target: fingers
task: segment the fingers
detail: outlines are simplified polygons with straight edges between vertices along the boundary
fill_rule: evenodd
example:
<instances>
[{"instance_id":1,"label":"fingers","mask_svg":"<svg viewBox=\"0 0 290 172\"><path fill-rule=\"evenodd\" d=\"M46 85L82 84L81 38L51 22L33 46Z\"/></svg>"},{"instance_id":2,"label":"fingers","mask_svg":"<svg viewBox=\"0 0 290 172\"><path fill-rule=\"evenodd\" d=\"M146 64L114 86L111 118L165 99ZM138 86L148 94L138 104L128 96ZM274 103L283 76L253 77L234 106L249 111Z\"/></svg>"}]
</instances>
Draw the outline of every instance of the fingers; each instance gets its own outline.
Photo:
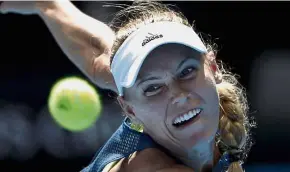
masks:
<instances>
[{"instance_id":1,"label":"fingers","mask_svg":"<svg viewBox=\"0 0 290 172\"><path fill-rule=\"evenodd\" d=\"M8 13L8 7L7 6L9 6L9 3L8 1L3 2L5 1L1 1L0 4L0 13L4 14L7 13ZM7 5L7 4L8 4L8 5Z\"/></svg>"},{"instance_id":2,"label":"fingers","mask_svg":"<svg viewBox=\"0 0 290 172\"><path fill-rule=\"evenodd\" d=\"M26 14L33 14L35 13L34 8L35 1L3 1L0 6L0 13L4 14L9 13Z\"/></svg>"},{"instance_id":3,"label":"fingers","mask_svg":"<svg viewBox=\"0 0 290 172\"><path fill-rule=\"evenodd\" d=\"M2 13L1 10L1 6L3 2L4 1L0 1L0 13Z\"/></svg>"}]
</instances>

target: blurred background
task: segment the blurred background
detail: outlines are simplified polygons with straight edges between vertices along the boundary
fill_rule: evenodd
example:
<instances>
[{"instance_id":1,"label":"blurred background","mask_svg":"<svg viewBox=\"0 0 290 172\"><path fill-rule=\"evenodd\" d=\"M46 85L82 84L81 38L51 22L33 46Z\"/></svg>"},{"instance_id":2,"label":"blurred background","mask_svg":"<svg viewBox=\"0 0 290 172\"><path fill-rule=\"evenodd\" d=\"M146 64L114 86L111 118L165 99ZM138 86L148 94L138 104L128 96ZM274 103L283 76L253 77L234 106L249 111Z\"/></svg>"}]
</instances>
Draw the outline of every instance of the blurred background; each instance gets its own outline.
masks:
<instances>
[{"instance_id":1,"label":"blurred background","mask_svg":"<svg viewBox=\"0 0 290 172\"><path fill-rule=\"evenodd\" d=\"M111 135L120 124L122 120L121 111L116 102L108 91L97 88L102 97L103 109L101 118L96 122L94 126L80 133L72 133L61 128L53 121L47 109L47 101L50 90L54 83L62 77L75 76L86 78L64 55L41 19L37 16L25 16L10 14L8 15L0 15L0 74L1 80L0 85L0 171L29 171L60 170L64 172L79 171L89 163L98 149ZM246 164L247 171L290 171L290 126L290 103L289 99L290 95L290 36L288 22L290 15L290 2L284 2L175 2L171 1L166 3L176 4L190 21L194 21L198 31L202 31L203 36L209 38L218 45L218 58L231 68L233 72L239 75L239 80L246 88L251 108L250 115L255 117L258 127L253 130L255 142ZM85 13L105 22L109 22L118 9L110 7L103 8L104 2L87 2L82 1L73 3Z\"/></svg>"}]
</instances>

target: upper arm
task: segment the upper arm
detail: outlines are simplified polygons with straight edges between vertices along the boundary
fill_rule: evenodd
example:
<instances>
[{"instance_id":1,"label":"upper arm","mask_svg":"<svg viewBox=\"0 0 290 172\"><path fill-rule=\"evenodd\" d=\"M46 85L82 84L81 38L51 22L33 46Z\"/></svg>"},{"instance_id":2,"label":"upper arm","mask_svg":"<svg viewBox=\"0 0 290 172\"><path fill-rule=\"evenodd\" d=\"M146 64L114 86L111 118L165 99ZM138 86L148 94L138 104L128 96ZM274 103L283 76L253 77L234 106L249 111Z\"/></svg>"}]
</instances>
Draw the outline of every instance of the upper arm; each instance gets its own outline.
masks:
<instances>
[{"instance_id":1,"label":"upper arm","mask_svg":"<svg viewBox=\"0 0 290 172\"><path fill-rule=\"evenodd\" d=\"M106 53L104 53L99 56L95 58L94 59L91 65L86 71L87 71L90 78L95 84L102 88L111 90L117 92L117 89L114 81L113 76L110 70L110 56Z\"/></svg>"},{"instance_id":2,"label":"upper arm","mask_svg":"<svg viewBox=\"0 0 290 172\"><path fill-rule=\"evenodd\" d=\"M110 51L115 40L115 33L111 28L104 23L85 14L78 9L69 1L56 1L50 5L44 5L43 3L39 3L40 15L45 22L61 49L74 64L93 82L100 87L115 91L114 81L110 69Z\"/></svg>"},{"instance_id":3,"label":"upper arm","mask_svg":"<svg viewBox=\"0 0 290 172\"><path fill-rule=\"evenodd\" d=\"M114 81L113 77L110 71L110 61L111 51L113 44L115 40L115 34L110 27L103 23L89 16L82 14L83 18L72 23L77 23L76 29L71 29L74 31L68 33L75 36L69 37L72 39L75 39L70 41L77 46L76 49L70 49L71 52L75 51L75 50L80 52L72 53L69 57L89 78L91 81L100 87L105 89L109 89L113 91L117 91ZM83 57L76 57L79 53Z\"/></svg>"},{"instance_id":4,"label":"upper arm","mask_svg":"<svg viewBox=\"0 0 290 172\"><path fill-rule=\"evenodd\" d=\"M117 92L117 89L114 81L113 76L110 70L110 63L112 43L113 37L111 32L111 36L109 36L105 38L96 38L97 34L93 35L90 41L86 41L86 43L82 45L83 44L78 43L78 50L79 50L82 57L79 57L75 56L79 53L74 53L69 56L73 59L71 59L82 72L87 75L90 80L95 84L100 87L104 89L108 89ZM105 30L103 33L106 34Z\"/></svg>"},{"instance_id":5,"label":"upper arm","mask_svg":"<svg viewBox=\"0 0 290 172\"><path fill-rule=\"evenodd\" d=\"M93 34L91 41L87 41L86 40L84 44L78 43L77 45L76 50L71 49L69 55L70 53L69 57L80 70L95 84L100 87L105 89L109 89L116 92L117 90L113 77L113 76L110 70L110 65L111 49L112 43L109 43L112 38L106 38L108 39L102 38L93 38L94 36ZM79 53L73 53L75 52L73 51L79 51ZM82 57L77 57L78 54ZM113 36L109 36L107 37L111 37ZM82 39L85 40L87 39Z\"/></svg>"},{"instance_id":6,"label":"upper arm","mask_svg":"<svg viewBox=\"0 0 290 172\"><path fill-rule=\"evenodd\" d=\"M113 76L110 70L110 50L106 50L104 49L100 50L100 48L93 44L86 44L84 45L78 44L77 51L80 51L76 54L72 48L68 54L69 57L76 66L95 84L99 87L117 92L117 89L114 81ZM78 57L78 54L80 54L80 57Z\"/></svg>"}]
</instances>

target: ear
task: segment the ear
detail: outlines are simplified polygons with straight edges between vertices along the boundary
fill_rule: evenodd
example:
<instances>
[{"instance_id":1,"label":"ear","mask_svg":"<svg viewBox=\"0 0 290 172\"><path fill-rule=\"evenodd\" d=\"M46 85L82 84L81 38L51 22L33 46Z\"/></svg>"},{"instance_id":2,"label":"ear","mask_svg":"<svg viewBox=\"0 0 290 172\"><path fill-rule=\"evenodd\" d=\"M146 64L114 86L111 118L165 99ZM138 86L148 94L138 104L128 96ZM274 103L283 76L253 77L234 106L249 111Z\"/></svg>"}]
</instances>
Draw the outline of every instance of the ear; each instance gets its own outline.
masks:
<instances>
[{"instance_id":1,"label":"ear","mask_svg":"<svg viewBox=\"0 0 290 172\"><path fill-rule=\"evenodd\" d=\"M133 111L133 110L124 99L122 96L118 96L117 99L121 107L127 116L131 118L132 119L136 118L135 117L135 115Z\"/></svg>"},{"instance_id":2,"label":"ear","mask_svg":"<svg viewBox=\"0 0 290 172\"><path fill-rule=\"evenodd\" d=\"M210 70L211 70L216 82L216 84L220 84L222 81L222 75L221 71L220 71L218 66L216 62L216 56L213 51L210 51L206 56Z\"/></svg>"}]
</instances>

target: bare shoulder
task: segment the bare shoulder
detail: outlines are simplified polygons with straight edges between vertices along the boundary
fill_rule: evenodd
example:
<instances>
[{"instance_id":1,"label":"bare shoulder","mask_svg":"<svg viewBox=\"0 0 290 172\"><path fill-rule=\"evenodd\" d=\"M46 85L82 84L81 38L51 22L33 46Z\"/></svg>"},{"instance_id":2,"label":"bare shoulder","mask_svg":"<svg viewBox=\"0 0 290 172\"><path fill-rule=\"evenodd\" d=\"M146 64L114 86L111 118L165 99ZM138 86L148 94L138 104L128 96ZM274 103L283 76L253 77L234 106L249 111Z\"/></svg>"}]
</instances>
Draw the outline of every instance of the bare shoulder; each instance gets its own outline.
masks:
<instances>
[{"instance_id":1,"label":"bare shoulder","mask_svg":"<svg viewBox=\"0 0 290 172\"><path fill-rule=\"evenodd\" d=\"M112 172L162 172L166 172L166 171L162 171L162 169L169 169L174 166L176 165L176 164L175 160L165 154L165 153L158 149L154 148L150 148L142 151L133 153L130 157L121 160L109 171ZM167 171L169 172L174 172L172 171Z\"/></svg>"},{"instance_id":2,"label":"bare shoulder","mask_svg":"<svg viewBox=\"0 0 290 172\"><path fill-rule=\"evenodd\" d=\"M193 169L190 168L183 165L180 165L176 164L172 166L171 167L158 170L155 172L194 172Z\"/></svg>"}]
</instances>

